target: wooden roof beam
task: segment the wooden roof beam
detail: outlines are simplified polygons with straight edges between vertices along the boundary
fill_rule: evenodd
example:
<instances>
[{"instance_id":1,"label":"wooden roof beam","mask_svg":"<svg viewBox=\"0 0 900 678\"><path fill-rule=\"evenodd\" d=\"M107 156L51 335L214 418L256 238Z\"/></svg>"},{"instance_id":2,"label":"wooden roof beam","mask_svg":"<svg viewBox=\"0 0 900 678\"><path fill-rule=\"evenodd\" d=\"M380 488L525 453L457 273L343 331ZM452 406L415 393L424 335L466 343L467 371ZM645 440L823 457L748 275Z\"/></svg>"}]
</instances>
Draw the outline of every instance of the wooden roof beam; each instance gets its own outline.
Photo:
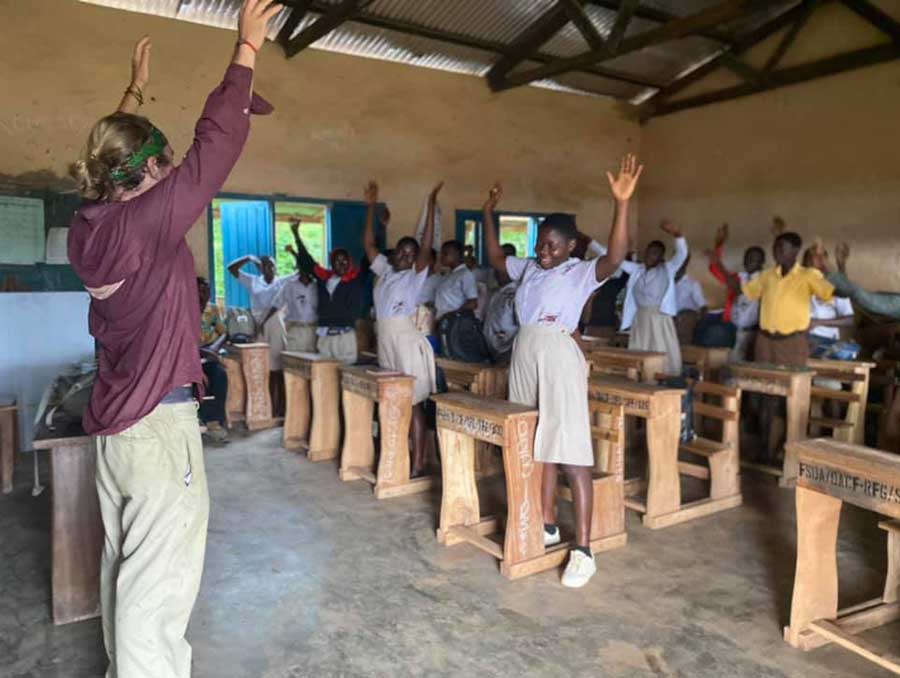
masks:
<instances>
[{"instance_id":1,"label":"wooden roof beam","mask_svg":"<svg viewBox=\"0 0 900 678\"><path fill-rule=\"evenodd\" d=\"M875 6L868 0L842 0L843 4L883 32L896 42L900 41L900 23L881 9Z\"/></svg>"},{"instance_id":2,"label":"wooden roof beam","mask_svg":"<svg viewBox=\"0 0 900 678\"><path fill-rule=\"evenodd\" d=\"M308 26L299 34L284 45L284 50L287 58L291 58L329 33L371 3L374 0L344 0L320 16L318 20Z\"/></svg>"}]
</instances>

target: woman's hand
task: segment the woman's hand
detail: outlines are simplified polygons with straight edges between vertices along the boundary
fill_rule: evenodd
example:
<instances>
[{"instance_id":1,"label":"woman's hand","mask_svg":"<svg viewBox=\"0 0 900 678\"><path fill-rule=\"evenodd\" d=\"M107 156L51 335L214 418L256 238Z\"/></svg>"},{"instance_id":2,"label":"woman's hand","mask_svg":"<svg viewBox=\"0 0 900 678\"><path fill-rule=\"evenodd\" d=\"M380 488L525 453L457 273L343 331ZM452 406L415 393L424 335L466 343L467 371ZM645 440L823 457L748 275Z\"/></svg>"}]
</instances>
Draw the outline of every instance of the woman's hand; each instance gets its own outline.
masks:
<instances>
[{"instance_id":1,"label":"woman's hand","mask_svg":"<svg viewBox=\"0 0 900 678\"><path fill-rule=\"evenodd\" d=\"M364 198L368 205L374 205L378 202L379 194L379 189L378 185L374 180L370 180L364 189Z\"/></svg>"},{"instance_id":2,"label":"woman's hand","mask_svg":"<svg viewBox=\"0 0 900 678\"><path fill-rule=\"evenodd\" d=\"M429 195L429 205L433 206L436 203L437 197L443 186L444 182L440 180L434 187Z\"/></svg>"},{"instance_id":3,"label":"woman's hand","mask_svg":"<svg viewBox=\"0 0 900 678\"><path fill-rule=\"evenodd\" d=\"M629 201L633 194L643 169L643 165L638 166L636 157L632 154L628 154L622 158L618 175L614 177L610 172L606 173L613 195L618 203L624 203Z\"/></svg>"},{"instance_id":4,"label":"woman's hand","mask_svg":"<svg viewBox=\"0 0 900 678\"><path fill-rule=\"evenodd\" d=\"M491 189L489 190L488 197L483 206L483 209L493 211L500 202L503 193L501 184L499 182L495 182Z\"/></svg>"},{"instance_id":5,"label":"woman's hand","mask_svg":"<svg viewBox=\"0 0 900 678\"><path fill-rule=\"evenodd\" d=\"M149 36L143 36L135 45L132 57L132 71L131 84L139 88L141 92L149 84L150 78L150 60L152 45Z\"/></svg>"},{"instance_id":6,"label":"woman's hand","mask_svg":"<svg viewBox=\"0 0 900 678\"><path fill-rule=\"evenodd\" d=\"M660 225L661 230L674 238L678 238L682 237L682 233L680 229L675 226L670 220L663 220Z\"/></svg>"},{"instance_id":7,"label":"woman's hand","mask_svg":"<svg viewBox=\"0 0 900 678\"><path fill-rule=\"evenodd\" d=\"M281 11L283 5L273 4L273 0L244 0L239 19L239 40L247 42L258 50L264 43L268 30L268 22Z\"/></svg>"},{"instance_id":8,"label":"woman's hand","mask_svg":"<svg viewBox=\"0 0 900 678\"><path fill-rule=\"evenodd\" d=\"M728 238L729 234L729 227L728 223L723 223L717 230L715 238L715 247L718 248L724 245Z\"/></svg>"}]
</instances>

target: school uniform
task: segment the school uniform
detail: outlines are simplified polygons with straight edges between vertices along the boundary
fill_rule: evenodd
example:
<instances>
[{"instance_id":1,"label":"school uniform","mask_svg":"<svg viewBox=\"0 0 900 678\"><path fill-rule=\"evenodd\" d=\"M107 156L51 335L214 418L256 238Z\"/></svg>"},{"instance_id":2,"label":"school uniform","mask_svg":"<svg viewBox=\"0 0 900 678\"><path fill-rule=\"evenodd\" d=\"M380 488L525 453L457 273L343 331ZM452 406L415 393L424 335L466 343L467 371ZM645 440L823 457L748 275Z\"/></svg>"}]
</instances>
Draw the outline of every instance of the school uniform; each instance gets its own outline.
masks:
<instances>
[{"instance_id":1,"label":"school uniform","mask_svg":"<svg viewBox=\"0 0 900 678\"><path fill-rule=\"evenodd\" d=\"M432 273L427 277L420 290L417 300L417 308L415 318L415 323L418 331L427 336L431 336L435 335L436 315L434 308L436 291L444 276L437 273Z\"/></svg>"},{"instance_id":2,"label":"school uniform","mask_svg":"<svg viewBox=\"0 0 900 678\"><path fill-rule=\"evenodd\" d=\"M286 333L285 346L287 351L306 352L315 352L317 341L316 331L318 296L317 285L314 280L305 285L297 276L293 276L282 285L274 301L274 308L285 308L284 318Z\"/></svg>"},{"instance_id":3,"label":"school uniform","mask_svg":"<svg viewBox=\"0 0 900 678\"><path fill-rule=\"evenodd\" d=\"M510 352L519 329L519 325L515 310L515 297L518 285L513 281L496 291L492 296L486 308L483 326L483 334L490 351L496 360Z\"/></svg>"},{"instance_id":4,"label":"school uniform","mask_svg":"<svg viewBox=\"0 0 900 678\"><path fill-rule=\"evenodd\" d=\"M469 300L477 300L479 296L475 274L462 262L450 273L442 277L436 288L434 301L437 319L448 313L457 310Z\"/></svg>"},{"instance_id":5,"label":"school uniform","mask_svg":"<svg viewBox=\"0 0 900 678\"><path fill-rule=\"evenodd\" d=\"M285 346L285 328L281 313L274 313L264 325L262 323L269 311L274 305L275 299L283 284L292 276L287 276L273 279L272 283L267 283L262 275L254 275L241 270L237 281L249 292L251 311L257 324L257 339L263 341L269 345L270 371L277 371L281 369L280 355Z\"/></svg>"},{"instance_id":6,"label":"school uniform","mask_svg":"<svg viewBox=\"0 0 900 678\"><path fill-rule=\"evenodd\" d=\"M623 261L622 268L629 275L621 327L622 331L630 329L628 349L662 352L666 354L665 370L667 374L680 375L682 370L682 361L679 341L673 319L677 314L677 302L674 276L688 258L687 241L683 238L675 238L675 253L672 258L648 270L642 263Z\"/></svg>"},{"instance_id":7,"label":"school uniform","mask_svg":"<svg viewBox=\"0 0 900 678\"><path fill-rule=\"evenodd\" d=\"M428 269L417 272L414 267L403 271L396 271L384 255L380 253L371 264L371 270L378 278L374 291L374 300L377 322L377 344L379 366L415 377L413 404L417 404L427 399L437 389L433 348L427 338L417 330L415 322L416 301L428 274Z\"/></svg>"},{"instance_id":8,"label":"school uniform","mask_svg":"<svg viewBox=\"0 0 900 678\"><path fill-rule=\"evenodd\" d=\"M596 262L572 258L551 269L542 269L536 260L507 257L506 264L509 278L518 283L515 296L515 305L520 327L514 342L510 370L510 401L539 408L539 416L535 440L534 457L536 461L591 467L594 463L590 429L587 390L588 369L584 355L571 335L577 328L583 306L590 295L603 284L596 280Z\"/></svg>"}]
</instances>

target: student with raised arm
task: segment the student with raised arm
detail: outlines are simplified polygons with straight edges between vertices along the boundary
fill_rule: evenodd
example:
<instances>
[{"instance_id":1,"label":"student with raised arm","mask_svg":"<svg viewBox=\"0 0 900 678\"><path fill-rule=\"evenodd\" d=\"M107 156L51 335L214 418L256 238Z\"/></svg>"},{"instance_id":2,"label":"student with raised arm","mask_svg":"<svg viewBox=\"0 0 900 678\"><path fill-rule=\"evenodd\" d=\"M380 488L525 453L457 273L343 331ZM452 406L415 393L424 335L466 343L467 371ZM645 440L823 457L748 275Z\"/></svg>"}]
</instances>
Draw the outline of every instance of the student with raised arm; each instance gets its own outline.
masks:
<instances>
[{"instance_id":1,"label":"student with raised arm","mask_svg":"<svg viewBox=\"0 0 900 678\"><path fill-rule=\"evenodd\" d=\"M184 636L199 587L204 560L209 504L201 438L193 387L202 388L203 376L199 355L200 313L194 261L185 236L223 185L240 155L249 133L251 112L271 112L271 107L253 94L253 68L270 20L282 9L268 0L245 0L240 11L238 39L222 82L210 93L195 130L193 143L179 166L164 134L144 117L132 114L143 99L149 68L149 42L142 41L135 50L134 76L120 111L101 119L90 132L83 155L72 169L86 202L73 217L68 236L68 257L91 296L89 327L98 344L98 372L82 427L95 438L96 480L105 536L100 575L100 594L104 639L109 661L107 676L119 678L187 678L191 672L191 649Z\"/></svg>"},{"instance_id":2,"label":"student with raised arm","mask_svg":"<svg viewBox=\"0 0 900 678\"><path fill-rule=\"evenodd\" d=\"M682 234L671 222L663 221L660 229L675 239L675 254L669 261L664 260L666 249L664 243L658 240L650 241L645 250L642 264L623 260L622 268L629 276L620 331L631 329L627 348L665 353L667 357L664 369L668 375L681 376L682 364L680 346L674 322L677 310L675 275L687 259L689 251L687 243Z\"/></svg>"},{"instance_id":3,"label":"student with raised arm","mask_svg":"<svg viewBox=\"0 0 900 678\"><path fill-rule=\"evenodd\" d=\"M619 267L625 256L628 242L627 225L628 205L642 170L631 154L623 159L618 176L607 175L616 203L616 209L606 255L587 262L571 256L576 246L577 229L574 218L564 214L550 214L540 223L534 259L507 257L499 243L493 213L501 197L501 187L495 184L484 204L484 235L490 264L499 273L505 273L518 284L515 300L520 327L513 346L510 371L510 401L538 407L539 415L534 447L535 460L543 463L542 504L545 526L545 544L552 545L561 541L556 518L557 478L560 466L567 477L574 496L576 524L575 547L571 552L562 580L564 586L577 588L585 585L597 570L589 544L593 495L592 470L594 464L587 394L587 368L584 355L573 337L586 299Z\"/></svg>"},{"instance_id":4,"label":"student with raised arm","mask_svg":"<svg viewBox=\"0 0 900 678\"><path fill-rule=\"evenodd\" d=\"M421 242L410 236L403 237L397 242L391 261L380 252L376 244L374 228L375 210L378 200L378 185L373 181L364 189L368 207L363 240L364 249L371 264L371 270L379 279L374 291L374 298L377 326L377 345L379 366L415 376L411 429L412 446L411 455L411 478L422 477L426 472L425 446L426 438L426 422L423 402L437 389L433 348L427 338L417 330L415 323L416 302L429 270L428 264L433 242L434 210L435 202L443 183L437 184L429 195L428 215Z\"/></svg>"}]
</instances>

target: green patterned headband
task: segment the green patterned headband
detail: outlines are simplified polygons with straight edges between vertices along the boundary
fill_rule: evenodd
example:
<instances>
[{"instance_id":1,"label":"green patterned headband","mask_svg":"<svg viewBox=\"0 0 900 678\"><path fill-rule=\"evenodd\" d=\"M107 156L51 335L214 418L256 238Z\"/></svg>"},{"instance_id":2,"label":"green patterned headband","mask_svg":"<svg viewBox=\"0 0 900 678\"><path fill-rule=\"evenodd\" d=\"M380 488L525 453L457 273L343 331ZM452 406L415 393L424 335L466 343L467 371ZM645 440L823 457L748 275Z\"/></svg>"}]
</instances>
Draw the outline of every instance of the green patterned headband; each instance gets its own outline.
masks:
<instances>
[{"instance_id":1,"label":"green patterned headband","mask_svg":"<svg viewBox=\"0 0 900 678\"><path fill-rule=\"evenodd\" d=\"M121 182L127 179L132 171L140 167L151 157L156 157L167 147L167 141L165 137L157 128L153 127L150 132L148 140L135 152L126 161L123 165L111 171L111 178L116 182Z\"/></svg>"}]
</instances>

